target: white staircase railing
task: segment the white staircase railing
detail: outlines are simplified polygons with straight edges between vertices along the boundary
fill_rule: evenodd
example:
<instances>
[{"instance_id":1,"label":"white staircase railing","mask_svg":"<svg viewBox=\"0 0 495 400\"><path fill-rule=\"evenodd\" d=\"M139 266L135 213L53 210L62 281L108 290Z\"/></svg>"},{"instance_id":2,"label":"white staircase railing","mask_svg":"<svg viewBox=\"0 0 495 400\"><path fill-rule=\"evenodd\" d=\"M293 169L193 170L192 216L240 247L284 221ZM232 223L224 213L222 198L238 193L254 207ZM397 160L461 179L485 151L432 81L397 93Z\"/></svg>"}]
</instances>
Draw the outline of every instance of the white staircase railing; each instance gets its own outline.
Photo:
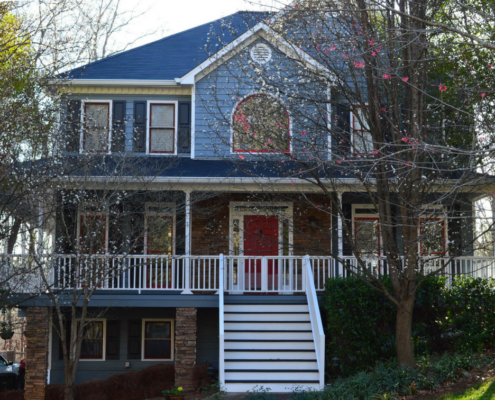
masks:
<instances>
[{"instance_id":1,"label":"white staircase railing","mask_svg":"<svg viewBox=\"0 0 495 400\"><path fill-rule=\"evenodd\" d=\"M318 367L320 389L324 388L325 355L325 338L318 302L310 258L309 256L305 256L304 280L303 278L307 299L311 322L313 336Z\"/></svg>"},{"instance_id":2,"label":"white staircase railing","mask_svg":"<svg viewBox=\"0 0 495 400\"><path fill-rule=\"evenodd\" d=\"M219 382L221 386L225 384L225 340L224 315L224 258L223 254L220 254L219 261L219 322Z\"/></svg>"}]
</instances>

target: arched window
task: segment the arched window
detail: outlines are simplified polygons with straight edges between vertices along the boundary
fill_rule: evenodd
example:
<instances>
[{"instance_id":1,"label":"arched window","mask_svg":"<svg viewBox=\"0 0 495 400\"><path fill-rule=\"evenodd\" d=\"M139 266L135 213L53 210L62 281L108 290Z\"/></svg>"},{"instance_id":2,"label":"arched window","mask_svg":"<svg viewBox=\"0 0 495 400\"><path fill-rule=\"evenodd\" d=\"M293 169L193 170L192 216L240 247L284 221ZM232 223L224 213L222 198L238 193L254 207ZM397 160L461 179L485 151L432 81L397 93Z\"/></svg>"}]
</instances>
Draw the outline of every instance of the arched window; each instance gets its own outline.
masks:
<instances>
[{"instance_id":1,"label":"arched window","mask_svg":"<svg viewBox=\"0 0 495 400\"><path fill-rule=\"evenodd\" d=\"M270 96L262 94L258 94L245 98L237 107L233 116L233 152L290 152L290 120L288 111L280 101Z\"/></svg>"}]
</instances>

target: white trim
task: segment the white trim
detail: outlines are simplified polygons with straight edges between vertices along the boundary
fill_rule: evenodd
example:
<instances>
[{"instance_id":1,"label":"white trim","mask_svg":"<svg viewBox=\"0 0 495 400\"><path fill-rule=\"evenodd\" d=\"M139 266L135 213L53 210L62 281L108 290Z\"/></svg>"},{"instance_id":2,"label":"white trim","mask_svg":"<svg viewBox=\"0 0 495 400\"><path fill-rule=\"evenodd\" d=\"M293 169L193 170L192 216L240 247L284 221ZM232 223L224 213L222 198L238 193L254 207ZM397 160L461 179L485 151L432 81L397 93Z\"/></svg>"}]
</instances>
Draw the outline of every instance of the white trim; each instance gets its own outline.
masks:
<instances>
[{"instance_id":1,"label":"white trim","mask_svg":"<svg viewBox=\"0 0 495 400\"><path fill-rule=\"evenodd\" d=\"M174 339L175 341L174 334L174 319L170 318L147 318L142 320L142 325L141 348L141 361L174 361L174 352L175 346ZM149 321L162 322L171 322L171 336L170 340L171 346L171 358L167 359L154 359L156 358L148 359L145 358L145 322Z\"/></svg>"},{"instance_id":2,"label":"white trim","mask_svg":"<svg viewBox=\"0 0 495 400\"><path fill-rule=\"evenodd\" d=\"M355 226L356 218L371 219L377 219L379 227L379 250L378 248L379 254L375 256L383 256L383 245L381 225L381 221L380 217L378 213L376 213L375 207L371 204L352 204L352 239L354 242L354 246L356 246L356 237ZM356 214L356 209L369 209L370 213Z\"/></svg>"},{"instance_id":3,"label":"white trim","mask_svg":"<svg viewBox=\"0 0 495 400\"><path fill-rule=\"evenodd\" d=\"M171 202L150 202L145 204L145 216L144 220L145 226L144 254L147 255L148 253L148 217L152 216L159 217L172 217L172 254L170 255L175 255L176 239L176 204ZM167 207L171 209L171 213L163 212L149 211L149 207Z\"/></svg>"},{"instance_id":4,"label":"white trim","mask_svg":"<svg viewBox=\"0 0 495 400\"><path fill-rule=\"evenodd\" d=\"M261 154L267 156L273 155L292 154L293 150L293 130L292 115L284 99L277 95L272 93L261 91L257 91L255 92L251 92L236 102L231 112L230 119L230 138L229 142L231 155L257 155ZM265 96L270 97L280 102L284 107L288 115L289 125L289 151L265 151L261 150L245 151L234 151L234 126L233 121L235 112L237 111L237 107L244 101L250 97L254 96Z\"/></svg>"},{"instance_id":5,"label":"white trim","mask_svg":"<svg viewBox=\"0 0 495 400\"><path fill-rule=\"evenodd\" d=\"M81 101L80 120L81 124L80 133L79 154L92 154L92 151L84 151L84 128L85 108L85 104L88 103L101 104L105 103L109 104L109 116L108 120L109 122L108 133L108 137L107 152L94 152L96 153L107 154L111 154L112 133L113 121L113 100L85 99Z\"/></svg>"},{"instance_id":6,"label":"white trim","mask_svg":"<svg viewBox=\"0 0 495 400\"><path fill-rule=\"evenodd\" d=\"M101 206L96 203L82 203L78 205L77 222L77 227L76 225L77 233L77 246L80 247L80 242L81 238L80 236L81 226L80 222L83 215L94 216L105 216L105 254L109 253L108 252L109 236L109 216L108 212L98 211L87 211L83 209L90 204L94 204L94 206L97 207Z\"/></svg>"},{"instance_id":7,"label":"white trim","mask_svg":"<svg viewBox=\"0 0 495 400\"><path fill-rule=\"evenodd\" d=\"M146 113L147 117L146 124L146 155L157 156L170 156L177 155L178 147L178 127L179 123L178 118L178 105L179 101L169 100L171 101L161 100L147 100L147 109ZM154 153L150 153L149 149L150 141L150 126L151 122L150 115L150 108L152 104L155 105L174 105L174 132L175 130L174 139L174 153L159 153L161 152Z\"/></svg>"},{"instance_id":8,"label":"white trim","mask_svg":"<svg viewBox=\"0 0 495 400\"><path fill-rule=\"evenodd\" d=\"M106 318L98 318L94 319L89 319L91 320L86 319L86 323L85 321L86 326L94 322L97 322L102 321L103 323L103 335L102 342L103 340L102 349L102 358L82 358L80 357L79 361L84 362L97 362L106 361L106 339L107 331L106 322ZM76 319L76 322L80 321L80 319ZM77 323L76 326L77 328Z\"/></svg>"},{"instance_id":9,"label":"white trim","mask_svg":"<svg viewBox=\"0 0 495 400\"><path fill-rule=\"evenodd\" d=\"M194 85L192 90L191 99L191 109L190 113L191 123L191 131L190 135L191 145L191 159L195 159L195 147L196 131L195 133L196 126L195 122L196 112L196 85Z\"/></svg>"},{"instance_id":10,"label":"white trim","mask_svg":"<svg viewBox=\"0 0 495 400\"><path fill-rule=\"evenodd\" d=\"M319 63L307 53L291 45L282 38L267 26L264 22L260 22L252 28L247 31L243 34L210 57L198 66L180 78L180 83L184 85L194 85L196 80L196 76L210 66L215 63L222 60L222 58L252 36L258 32L268 34L266 40L273 39L283 45L277 48L285 54L294 53L303 61L312 67L326 72L327 74L332 75L323 65Z\"/></svg>"},{"instance_id":11,"label":"white trim","mask_svg":"<svg viewBox=\"0 0 495 400\"><path fill-rule=\"evenodd\" d=\"M67 84L76 86L87 85L94 85L117 86L178 86L179 82L172 80L151 80L129 79L55 79L49 81L49 84L62 85Z\"/></svg>"},{"instance_id":12,"label":"white trim","mask_svg":"<svg viewBox=\"0 0 495 400\"><path fill-rule=\"evenodd\" d=\"M239 255L243 256L244 238L244 221L243 217L251 215L273 216L277 216L277 214L270 214L264 211L256 212L256 207L264 207L268 206L283 207L288 207L284 214L289 223L289 256L292 256L293 250L293 202L255 202L235 201L231 201L229 205L229 254L233 255L233 223L234 219L239 219ZM282 256L283 248L283 235L281 234L283 231L283 220L279 219L279 231L278 235L279 247L279 256ZM237 206L248 207L252 209L241 211L233 209Z\"/></svg>"}]
</instances>

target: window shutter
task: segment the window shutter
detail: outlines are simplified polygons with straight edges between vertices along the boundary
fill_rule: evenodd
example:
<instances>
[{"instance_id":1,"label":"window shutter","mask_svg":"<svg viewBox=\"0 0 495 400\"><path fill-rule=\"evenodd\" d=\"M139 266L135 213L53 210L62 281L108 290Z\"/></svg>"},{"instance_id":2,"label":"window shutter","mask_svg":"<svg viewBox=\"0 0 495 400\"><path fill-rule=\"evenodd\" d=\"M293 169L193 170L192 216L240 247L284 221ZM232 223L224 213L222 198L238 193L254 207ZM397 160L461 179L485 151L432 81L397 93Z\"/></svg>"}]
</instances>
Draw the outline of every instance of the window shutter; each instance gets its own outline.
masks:
<instances>
[{"instance_id":1,"label":"window shutter","mask_svg":"<svg viewBox=\"0 0 495 400\"><path fill-rule=\"evenodd\" d=\"M179 102L179 115L178 138L178 153L190 153L191 149L191 102Z\"/></svg>"},{"instance_id":2,"label":"window shutter","mask_svg":"<svg viewBox=\"0 0 495 400\"><path fill-rule=\"evenodd\" d=\"M107 329L106 342L106 360L119 360L120 356L120 321L116 320L107 320L106 329Z\"/></svg>"},{"instance_id":3,"label":"window shutter","mask_svg":"<svg viewBox=\"0 0 495 400\"><path fill-rule=\"evenodd\" d=\"M125 152L125 124L126 102L124 101L113 101L112 132L112 141L111 152Z\"/></svg>"},{"instance_id":4,"label":"window shutter","mask_svg":"<svg viewBox=\"0 0 495 400\"><path fill-rule=\"evenodd\" d=\"M142 324L141 320L130 320L128 326L128 350L127 359L141 359L141 334Z\"/></svg>"},{"instance_id":5,"label":"window shutter","mask_svg":"<svg viewBox=\"0 0 495 400\"><path fill-rule=\"evenodd\" d=\"M134 102L134 109L133 140L133 151L137 153L146 153L146 101Z\"/></svg>"},{"instance_id":6,"label":"window shutter","mask_svg":"<svg viewBox=\"0 0 495 400\"><path fill-rule=\"evenodd\" d=\"M72 100L68 102L67 114L66 137L66 148L67 152L79 152L80 136L80 131L81 123L80 125L81 115L81 100Z\"/></svg>"},{"instance_id":7,"label":"window shutter","mask_svg":"<svg viewBox=\"0 0 495 400\"><path fill-rule=\"evenodd\" d=\"M342 105L337 105L335 111L335 116L337 117L335 129L336 133L335 135L337 143L337 148L340 154L345 154L350 152L351 148L351 114L348 106Z\"/></svg>"}]
</instances>

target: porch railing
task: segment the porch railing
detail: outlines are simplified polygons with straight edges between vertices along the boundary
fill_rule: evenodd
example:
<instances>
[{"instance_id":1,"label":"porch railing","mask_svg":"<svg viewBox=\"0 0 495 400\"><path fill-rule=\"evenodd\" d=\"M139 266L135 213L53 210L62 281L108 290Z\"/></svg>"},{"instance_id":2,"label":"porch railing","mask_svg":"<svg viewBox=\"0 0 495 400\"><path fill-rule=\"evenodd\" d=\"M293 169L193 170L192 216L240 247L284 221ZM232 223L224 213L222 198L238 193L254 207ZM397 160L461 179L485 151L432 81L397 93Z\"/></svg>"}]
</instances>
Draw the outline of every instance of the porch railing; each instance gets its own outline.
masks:
<instances>
[{"instance_id":1,"label":"porch railing","mask_svg":"<svg viewBox=\"0 0 495 400\"><path fill-rule=\"evenodd\" d=\"M45 291L48 283L56 289L94 287L98 289L114 291L131 290L141 291L146 290L171 291L187 293L195 292L216 293L220 290L220 256L154 256L130 255L126 256L114 255L47 255L41 256L19 255L0 255L0 284L16 292L36 293ZM305 291L305 256L225 256L223 285L226 292L233 293L271 293L288 294ZM453 258L422 258L420 265L425 273L437 271L451 283L453 277L466 275L485 278L495 278L495 258L473 257L457 257ZM322 291L328 278L350 276L350 271L359 272L358 261L355 257L343 257L339 260L331 257L319 256L308 256L316 291ZM388 261L384 258L376 257L363 260L365 267L375 275L388 275L389 271Z\"/></svg>"}]
</instances>

